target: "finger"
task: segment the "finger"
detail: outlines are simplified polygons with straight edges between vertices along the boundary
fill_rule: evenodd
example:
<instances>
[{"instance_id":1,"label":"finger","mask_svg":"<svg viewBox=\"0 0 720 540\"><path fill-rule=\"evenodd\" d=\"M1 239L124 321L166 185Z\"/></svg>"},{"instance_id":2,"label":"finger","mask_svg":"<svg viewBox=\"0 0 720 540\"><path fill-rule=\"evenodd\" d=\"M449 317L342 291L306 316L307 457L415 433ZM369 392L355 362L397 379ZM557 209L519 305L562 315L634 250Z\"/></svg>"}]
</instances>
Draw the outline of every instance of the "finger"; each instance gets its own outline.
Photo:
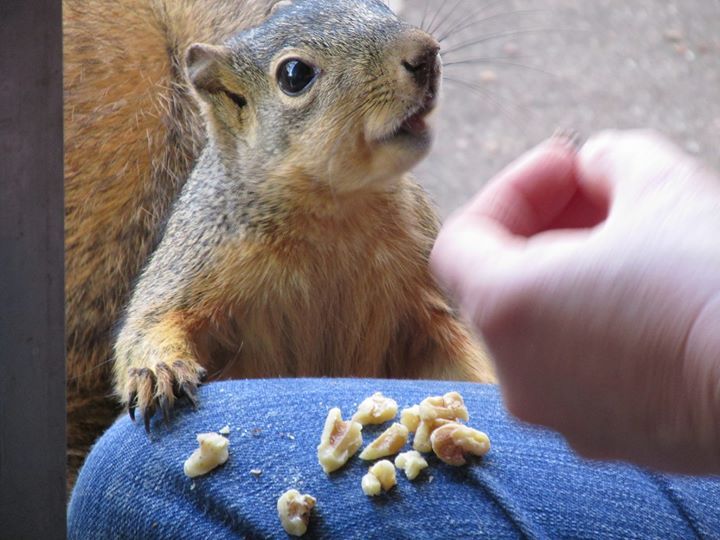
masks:
<instances>
[{"instance_id":1,"label":"finger","mask_svg":"<svg viewBox=\"0 0 720 540\"><path fill-rule=\"evenodd\" d=\"M557 230L544 232L530 239L513 235L493 221L464 214L453 218L444 226L431 253L430 264L434 274L447 293L456 300L470 320L481 326L486 313L493 311L494 300L501 300L507 292L520 290L525 283L533 282L535 276L549 271L562 261L570 260L578 247L583 245L590 233L586 230Z\"/></svg>"},{"instance_id":2,"label":"finger","mask_svg":"<svg viewBox=\"0 0 720 540\"><path fill-rule=\"evenodd\" d=\"M546 229L568 205L578 191L575 169L576 149L566 139L553 138L524 155L496 176L488 185L462 212L493 221L513 235L528 237Z\"/></svg>"},{"instance_id":3,"label":"finger","mask_svg":"<svg viewBox=\"0 0 720 540\"><path fill-rule=\"evenodd\" d=\"M577 175L578 181L583 190L595 201L605 201L605 205L616 211L621 208L634 208L647 192L673 180L688 177L688 173L697 168L697 164L670 142L659 134L649 131L606 131L590 139L581 149L578 154Z\"/></svg>"},{"instance_id":4,"label":"finger","mask_svg":"<svg viewBox=\"0 0 720 540\"><path fill-rule=\"evenodd\" d=\"M445 224L438 237L431 256L431 266L436 276L449 293L459 299L473 289L491 287L496 278L509 274L511 266L518 264L528 236L546 229L573 200L578 191L574 171L575 149L566 140L554 138L531 151L504 170L469 204L454 214Z\"/></svg>"},{"instance_id":5,"label":"finger","mask_svg":"<svg viewBox=\"0 0 720 540\"><path fill-rule=\"evenodd\" d=\"M552 223L550 223L546 230L563 229L589 229L594 227L606 220L608 211L606 204L592 199L582 190L578 190L565 209L562 210Z\"/></svg>"}]
</instances>

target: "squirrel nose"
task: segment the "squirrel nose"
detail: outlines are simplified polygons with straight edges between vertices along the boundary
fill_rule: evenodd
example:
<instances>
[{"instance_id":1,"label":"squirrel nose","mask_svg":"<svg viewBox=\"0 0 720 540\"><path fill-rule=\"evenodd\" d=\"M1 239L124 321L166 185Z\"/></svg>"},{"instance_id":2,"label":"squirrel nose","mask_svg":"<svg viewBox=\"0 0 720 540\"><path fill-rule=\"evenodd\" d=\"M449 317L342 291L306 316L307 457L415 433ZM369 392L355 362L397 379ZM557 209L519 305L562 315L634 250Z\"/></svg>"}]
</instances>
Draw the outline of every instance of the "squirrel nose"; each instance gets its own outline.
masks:
<instances>
[{"instance_id":1,"label":"squirrel nose","mask_svg":"<svg viewBox=\"0 0 720 540\"><path fill-rule=\"evenodd\" d=\"M408 71L416 82L419 87L426 87L437 78L438 72L438 57L439 47L435 46L429 46L419 54L408 59L404 59L402 62L403 67Z\"/></svg>"}]
</instances>

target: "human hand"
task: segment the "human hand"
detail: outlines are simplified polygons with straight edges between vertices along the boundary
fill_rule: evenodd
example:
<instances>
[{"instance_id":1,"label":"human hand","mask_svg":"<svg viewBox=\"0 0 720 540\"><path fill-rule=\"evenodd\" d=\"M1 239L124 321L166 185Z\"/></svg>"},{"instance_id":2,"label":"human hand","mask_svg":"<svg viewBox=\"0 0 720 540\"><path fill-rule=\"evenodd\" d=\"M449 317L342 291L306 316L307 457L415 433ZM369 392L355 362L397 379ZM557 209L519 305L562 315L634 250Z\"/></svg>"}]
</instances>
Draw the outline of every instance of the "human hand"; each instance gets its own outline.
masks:
<instances>
[{"instance_id":1,"label":"human hand","mask_svg":"<svg viewBox=\"0 0 720 540\"><path fill-rule=\"evenodd\" d=\"M592 458L623 459L671 471L693 473L720 473L720 179L659 136L642 132L609 132L593 138L579 151L560 139L549 141L502 172L476 198L446 223L432 252L432 267L483 337L495 360L507 407L518 418L559 430L579 453Z\"/></svg>"}]
</instances>

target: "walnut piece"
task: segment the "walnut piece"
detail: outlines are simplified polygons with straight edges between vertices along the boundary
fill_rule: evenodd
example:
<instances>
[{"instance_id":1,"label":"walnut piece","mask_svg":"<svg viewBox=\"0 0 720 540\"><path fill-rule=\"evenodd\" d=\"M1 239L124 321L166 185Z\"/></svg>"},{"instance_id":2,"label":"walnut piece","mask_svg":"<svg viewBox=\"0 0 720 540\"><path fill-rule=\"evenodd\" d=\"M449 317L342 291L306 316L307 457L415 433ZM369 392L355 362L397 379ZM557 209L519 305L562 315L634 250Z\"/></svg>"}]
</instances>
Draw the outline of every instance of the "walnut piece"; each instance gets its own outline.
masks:
<instances>
[{"instance_id":1,"label":"walnut piece","mask_svg":"<svg viewBox=\"0 0 720 540\"><path fill-rule=\"evenodd\" d=\"M384 396L381 392L376 392L370 397L361 402L355 414L353 415L352 420L364 425L371 424L381 424L391 420L397 415L398 406L395 400Z\"/></svg>"},{"instance_id":2,"label":"walnut piece","mask_svg":"<svg viewBox=\"0 0 720 540\"><path fill-rule=\"evenodd\" d=\"M437 428L432 433L430 437L432 449L439 459L450 465L459 466L466 464L465 454L471 454L481 456L485 455L490 449L490 440L486 434L467 426L452 422Z\"/></svg>"},{"instance_id":3,"label":"walnut piece","mask_svg":"<svg viewBox=\"0 0 720 540\"><path fill-rule=\"evenodd\" d=\"M397 484L395 466L389 460L381 460L369 468L369 472L364 476L361 482L361 486L365 494L369 496L374 496L379 494L383 491L387 491Z\"/></svg>"},{"instance_id":4,"label":"walnut piece","mask_svg":"<svg viewBox=\"0 0 720 540\"><path fill-rule=\"evenodd\" d=\"M442 419L454 421L460 420L469 421L469 415L462 396L457 392L450 392L442 396L429 397L422 401L419 406L419 415L421 420L431 420Z\"/></svg>"},{"instance_id":5,"label":"walnut piece","mask_svg":"<svg viewBox=\"0 0 720 540\"><path fill-rule=\"evenodd\" d=\"M450 420L440 419L436 419L434 420L422 420L419 425L415 433L413 441L413 449L419 452L427 453L432 451L430 436L434 430L441 426L451 422Z\"/></svg>"},{"instance_id":6,"label":"walnut piece","mask_svg":"<svg viewBox=\"0 0 720 540\"><path fill-rule=\"evenodd\" d=\"M277 505L278 514L282 525L285 531L290 535L297 536L303 536L306 532L311 512L316 503L316 499L308 494L302 495L295 489L291 489L283 494L278 500Z\"/></svg>"},{"instance_id":7,"label":"walnut piece","mask_svg":"<svg viewBox=\"0 0 720 540\"><path fill-rule=\"evenodd\" d=\"M380 494L382 490L382 486L380 482L375 475L369 472L364 475L361 481L361 487L365 495L370 496L376 496Z\"/></svg>"},{"instance_id":8,"label":"walnut piece","mask_svg":"<svg viewBox=\"0 0 720 540\"><path fill-rule=\"evenodd\" d=\"M373 460L388 456L395 454L407 443L409 431L407 427L398 423L394 423L375 440L363 450L359 457L364 460Z\"/></svg>"},{"instance_id":9,"label":"walnut piece","mask_svg":"<svg viewBox=\"0 0 720 540\"><path fill-rule=\"evenodd\" d=\"M218 466L224 463L228 460L229 454L228 450L229 444L228 439L217 433L202 433L197 435L197 439L199 446L184 463L184 471L187 476L191 478L206 474Z\"/></svg>"},{"instance_id":10,"label":"walnut piece","mask_svg":"<svg viewBox=\"0 0 720 540\"><path fill-rule=\"evenodd\" d=\"M426 398L417 407L418 423L413 441L413 448L420 452L430 452L432 448L430 438L433 431L441 426L450 422L466 421L470 418L462 396L457 392L449 392L442 396L435 396ZM407 413L409 422L415 422L414 411Z\"/></svg>"},{"instance_id":11,"label":"walnut piece","mask_svg":"<svg viewBox=\"0 0 720 540\"><path fill-rule=\"evenodd\" d=\"M401 423L407 427L410 432L415 432L420 424L419 405L415 405L413 406L402 410L401 415Z\"/></svg>"},{"instance_id":12,"label":"walnut piece","mask_svg":"<svg viewBox=\"0 0 720 540\"><path fill-rule=\"evenodd\" d=\"M410 480L414 480L420 473L424 469L428 467L427 461L423 458L419 452L413 450L398 455L395 459L395 466L399 469L404 470L407 478Z\"/></svg>"},{"instance_id":13,"label":"walnut piece","mask_svg":"<svg viewBox=\"0 0 720 540\"><path fill-rule=\"evenodd\" d=\"M321 438L320 445L316 448L319 462L325 472L330 473L340 468L355 454L362 444L362 425L351 420L343 422L340 409L334 408L329 411Z\"/></svg>"}]
</instances>

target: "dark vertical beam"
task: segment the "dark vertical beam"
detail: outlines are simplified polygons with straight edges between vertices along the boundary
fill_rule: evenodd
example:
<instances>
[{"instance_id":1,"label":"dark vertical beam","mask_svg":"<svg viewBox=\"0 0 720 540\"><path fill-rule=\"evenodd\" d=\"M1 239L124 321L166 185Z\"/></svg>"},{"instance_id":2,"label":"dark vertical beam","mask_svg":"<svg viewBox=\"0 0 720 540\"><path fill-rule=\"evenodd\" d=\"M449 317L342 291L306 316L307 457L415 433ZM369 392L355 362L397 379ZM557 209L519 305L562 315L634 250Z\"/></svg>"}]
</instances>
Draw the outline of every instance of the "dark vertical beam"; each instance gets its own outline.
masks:
<instances>
[{"instance_id":1,"label":"dark vertical beam","mask_svg":"<svg viewBox=\"0 0 720 540\"><path fill-rule=\"evenodd\" d=\"M63 223L62 52L61 0L0 0L0 537L10 539L65 538L65 411Z\"/></svg>"}]
</instances>

